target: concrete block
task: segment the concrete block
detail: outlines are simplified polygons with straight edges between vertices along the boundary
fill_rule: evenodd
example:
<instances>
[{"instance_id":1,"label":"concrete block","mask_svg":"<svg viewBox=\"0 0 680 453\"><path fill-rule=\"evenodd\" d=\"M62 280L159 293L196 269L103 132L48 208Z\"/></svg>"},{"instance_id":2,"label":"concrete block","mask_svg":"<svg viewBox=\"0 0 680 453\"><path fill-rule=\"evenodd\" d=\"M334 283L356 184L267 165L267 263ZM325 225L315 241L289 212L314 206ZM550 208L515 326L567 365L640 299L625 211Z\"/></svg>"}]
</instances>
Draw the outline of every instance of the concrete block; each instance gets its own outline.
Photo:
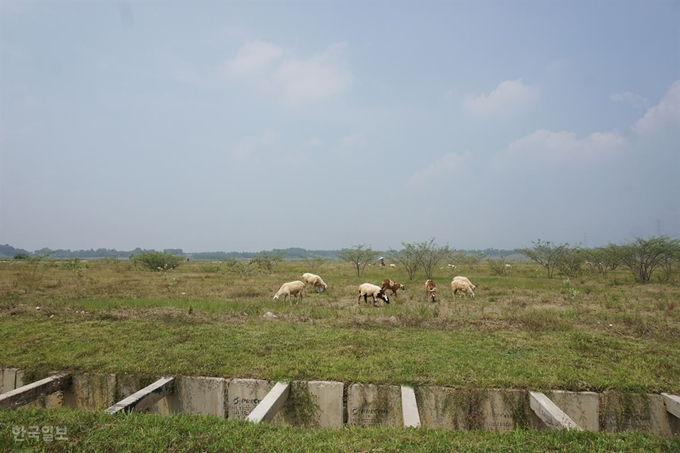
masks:
<instances>
[{"instance_id":1,"label":"concrete block","mask_svg":"<svg viewBox=\"0 0 680 453\"><path fill-rule=\"evenodd\" d=\"M116 389L116 374L85 374L73 376L72 386L63 393L63 405L70 408L97 410L103 410L115 403Z\"/></svg>"},{"instance_id":2,"label":"concrete block","mask_svg":"<svg viewBox=\"0 0 680 453\"><path fill-rule=\"evenodd\" d=\"M419 405L420 416L423 426L435 428L474 430L485 430L505 432L529 426L531 417L527 393L521 390L469 389L455 389L443 387L423 387L415 389L416 398Z\"/></svg>"},{"instance_id":3,"label":"concrete block","mask_svg":"<svg viewBox=\"0 0 680 453\"><path fill-rule=\"evenodd\" d=\"M594 392L573 392L557 390L553 390L544 392L546 396L558 406L562 410L579 426L585 430L590 431L599 431L599 395Z\"/></svg>"},{"instance_id":4,"label":"concrete block","mask_svg":"<svg viewBox=\"0 0 680 453\"><path fill-rule=\"evenodd\" d=\"M288 383L277 382L274 387L270 391L251 412L248 416L247 420L255 423L259 423L265 421L271 421L277 415L287 399L290 391L290 384Z\"/></svg>"},{"instance_id":5,"label":"concrete block","mask_svg":"<svg viewBox=\"0 0 680 453\"><path fill-rule=\"evenodd\" d=\"M290 389L290 393L281 411L285 423L297 426L320 427L341 428L343 424L343 392L344 386L342 382L322 381L292 381Z\"/></svg>"},{"instance_id":6,"label":"concrete block","mask_svg":"<svg viewBox=\"0 0 680 453\"><path fill-rule=\"evenodd\" d=\"M174 391L174 377L162 378L146 387L123 399L107 409L106 412L109 414L114 414L120 412L142 411L149 407Z\"/></svg>"},{"instance_id":7,"label":"concrete block","mask_svg":"<svg viewBox=\"0 0 680 453\"><path fill-rule=\"evenodd\" d=\"M4 393L0 394L0 409L7 409L20 407L28 405L32 403L38 407L40 407L39 399L45 396L64 389L71 385L71 377L67 374L58 374L17 388Z\"/></svg>"},{"instance_id":8,"label":"concrete block","mask_svg":"<svg viewBox=\"0 0 680 453\"><path fill-rule=\"evenodd\" d=\"M403 423L405 427L420 427L421 425L419 413L415 395L413 388L404 386L401 386L401 393L402 409Z\"/></svg>"},{"instance_id":9,"label":"concrete block","mask_svg":"<svg viewBox=\"0 0 680 453\"><path fill-rule=\"evenodd\" d=\"M246 419L255 408L265 397L274 385L269 381L253 379L233 379L229 382L228 391L228 401L227 405L228 419ZM281 421L283 417L279 414L273 421Z\"/></svg>"},{"instance_id":10,"label":"concrete block","mask_svg":"<svg viewBox=\"0 0 680 453\"><path fill-rule=\"evenodd\" d=\"M668 412L678 418L680 418L680 396L664 393L661 394L664 399L664 403Z\"/></svg>"},{"instance_id":11,"label":"concrete block","mask_svg":"<svg viewBox=\"0 0 680 453\"><path fill-rule=\"evenodd\" d=\"M2 378L0 381L0 393L5 393L10 391L16 389L16 375L19 370L15 368L2 368Z\"/></svg>"},{"instance_id":12,"label":"concrete block","mask_svg":"<svg viewBox=\"0 0 680 453\"><path fill-rule=\"evenodd\" d=\"M174 392L166 396L149 408L149 412L165 415L184 413L201 414L209 414L224 417L226 416L225 407L226 403L225 398L228 382L225 378L209 377L199 377L181 376L175 378L175 383Z\"/></svg>"},{"instance_id":13,"label":"concrete block","mask_svg":"<svg viewBox=\"0 0 680 453\"><path fill-rule=\"evenodd\" d=\"M607 392L600 394L600 429L604 431L617 432L634 430L664 436L671 436L673 432L664 402L664 397L656 394L624 394L616 392Z\"/></svg>"},{"instance_id":14,"label":"concrete block","mask_svg":"<svg viewBox=\"0 0 680 453\"><path fill-rule=\"evenodd\" d=\"M347 424L352 425L366 427L379 425L403 427L403 416L401 398L401 390L400 386L365 384L353 384L349 389L347 399L347 407L348 413Z\"/></svg>"},{"instance_id":15,"label":"concrete block","mask_svg":"<svg viewBox=\"0 0 680 453\"><path fill-rule=\"evenodd\" d=\"M580 431L583 429L573 421L573 420L552 401L546 396L543 393L530 391L529 396L530 406L533 411L543 422L549 429L572 429Z\"/></svg>"}]
</instances>

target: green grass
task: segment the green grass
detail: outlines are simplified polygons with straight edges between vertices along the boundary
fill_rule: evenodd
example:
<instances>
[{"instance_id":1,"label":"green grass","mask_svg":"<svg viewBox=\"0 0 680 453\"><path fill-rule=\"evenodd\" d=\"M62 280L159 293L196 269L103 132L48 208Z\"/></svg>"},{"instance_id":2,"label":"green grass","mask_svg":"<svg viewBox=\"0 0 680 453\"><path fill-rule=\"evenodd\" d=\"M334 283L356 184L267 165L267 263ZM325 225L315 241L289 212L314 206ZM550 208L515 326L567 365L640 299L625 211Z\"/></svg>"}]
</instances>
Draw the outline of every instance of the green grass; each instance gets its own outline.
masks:
<instances>
[{"instance_id":1,"label":"green grass","mask_svg":"<svg viewBox=\"0 0 680 453\"><path fill-rule=\"evenodd\" d=\"M440 452L590 452L675 452L680 450L680 437L665 438L637 433L598 433L588 432L519 430L505 433L427 429L376 428L304 429L288 426L265 424L257 425L242 421L227 421L211 416L186 415L166 417L149 414L136 414L114 417L105 414L85 411L32 409L28 410L0 411L0 451L69 452L177 452L181 451L220 452L256 451L261 452ZM67 440L48 442L42 440L20 443L13 441L12 428L29 426L58 426L67 428Z\"/></svg>"},{"instance_id":2,"label":"green grass","mask_svg":"<svg viewBox=\"0 0 680 453\"><path fill-rule=\"evenodd\" d=\"M12 261L0 263L0 365L22 368L36 376L54 371L201 375L274 379L324 379L351 382L545 389L680 392L680 302L680 289L676 283L637 285L624 269L606 276L590 275L565 281L561 278L547 279L530 263L514 263L509 277L492 276L483 266L465 272L478 286L475 299L451 296L449 283L453 274L447 269L438 269L439 304L425 302L424 275L410 282L401 271L370 265L359 279L348 264L328 262L318 271L330 286L326 293L309 292L298 306L271 300L282 282L297 279L306 270L304 262L282 262L270 273L240 275L228 272L222 263L192 262L170 272L159 273L136 269L126 262L83 261L80 274L57 262L43 262L40 269ZM407 285L388 306L357 303L357 285L366 281L378 283L386 276ZM263 317L268 312L276 316L273 320Z\"/></svg>"}]
</instances>

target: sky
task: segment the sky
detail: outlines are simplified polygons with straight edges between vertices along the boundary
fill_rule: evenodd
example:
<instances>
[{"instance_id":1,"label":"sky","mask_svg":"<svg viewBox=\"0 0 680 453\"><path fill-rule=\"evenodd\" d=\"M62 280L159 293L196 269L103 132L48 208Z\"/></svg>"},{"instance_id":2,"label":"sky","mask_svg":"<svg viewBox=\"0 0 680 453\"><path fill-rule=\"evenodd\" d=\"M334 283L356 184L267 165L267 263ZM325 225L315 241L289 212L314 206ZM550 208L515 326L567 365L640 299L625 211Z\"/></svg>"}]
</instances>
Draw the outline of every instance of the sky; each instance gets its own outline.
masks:
<instances>
[{"instance_id":1,"label":"sky","mask_svg":"<svg viewBox=\"0 0 680 453\"><path fill-rule=\"evenodd\" d=\"M300 247L312 250L335 250L363 244L376 250L401 249L403 244L430 240L459 250L528 248L536 240L592 247L661 235L680 237L680 0L571 1L329 1L126 1L0 0L0 243L31 251L41 249L135 249L244 252Z\"/></svg>"}]
</instances>

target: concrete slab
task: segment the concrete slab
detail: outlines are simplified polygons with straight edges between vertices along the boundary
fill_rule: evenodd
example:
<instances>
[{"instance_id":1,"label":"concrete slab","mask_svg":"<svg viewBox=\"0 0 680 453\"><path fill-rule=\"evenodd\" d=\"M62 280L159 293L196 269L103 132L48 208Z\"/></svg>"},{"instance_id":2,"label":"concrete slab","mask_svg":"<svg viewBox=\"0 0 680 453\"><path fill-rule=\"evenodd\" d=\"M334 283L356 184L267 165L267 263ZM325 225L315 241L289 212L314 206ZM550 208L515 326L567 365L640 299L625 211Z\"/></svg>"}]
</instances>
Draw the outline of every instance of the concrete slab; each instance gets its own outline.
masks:
<instances>
[{"instance_id":1,"label":"concrete slab","mask_svg":"<svg viewBox=\"0 0 680 453\"><path fill-rule=\"evenodd\" d=\"M529 405L527 393L522 390L472 389L456 389L444 387L423 387L414 389L419 406L421 422L423 426L435 428L473 430L473 429L505 432L531 425L531 411Z\"/></svg>"},{"instance_id":2,"label":"concrete slab","mask_svg":"<svg viewBox=\"0 0 680 453\"><path fill-rule=\"evenodd\" d=\"M344 386L342 382L326 381L292 381L290 389L290 393L280 413L283 415L283 421L287 424L298 426L339 428L343 427L343 392Z\"/></svg>"},{"instance_id":3,"label":"concrete slab","mask_svg":"<svg viewBox=\"0 0 680 453\"><path fill-rule=\"evenodd\" d=\"M579 426L551 400L541 392L537 392L529 391L529 397L530 407L534 412L545 424L548 428L555 429L572 429L580 431L583 429Z\"/></svg>"},{"instance_id":4,"label":"concrete slab","mask_svg":"<svg viewBox=\"0 0 680 453\"><path fill-rule=\"evenodd\" d=\"M629 431L639 431L664 436L671 436L673 432L665 404L663 396L655 394L624 394L616 392L608 392L600 394L600 430L614 432Z\"/></svg>"},{"instance_id":5,"label":"concrete slab","mask_svg":"<svg viewBox=\"0 0 680 453\"><path fill-rule=\"evenodd\" d=\"M348 424L362 427L379 425L392 426L403 426L403 416L401 398L401 390L400 386L366 384L354 384L349 387L347 399Z\"/></svg>"},{"instance_id":6,"label":"concrete slab","mask_svg":"<svg viewBox=\"0 0 680 453\"><path fill-rule=\"evenodd\" d=\"M63 405L67 407L82 409L99 410L103 410L115 403L116 389L116 374L85 374L73 376L72 386L63 393Z\"/></svg>"},{"instance_id":7,"label":"concrete slab","mask_svg":"<svg viewBox=\"0 0 680 453\"><path fill-rule=\"evenodd\" d=\"M173 392L149 407L149 412L157 413L163 415L168 415L184 413L215 415L219 417L226 417L226 394L229 381L223 378L213 377L202 377L180 376L175 378Z\"/></svg>"},{"instance_id":8,"label":"concrete slab","mask_svg":"<svg viewBox=\"0 0 680 453\"><path fill-rule=\"evenodd\" d=\"M252 379L237 379L230 380L228 388L228 399L227 406L229 419L246 419L252 411L265 397L274 385L271 381Z\"/></svg>"},{"instance_id":9,"label":"concrete slab","mask_svg":"<svg viewBox=\"0 0 680 453\"><path fill-rule=\"evenodd\" d=\"M403 423L405 427L420 427L421 425L419 413L415 395L413 388L405 386L401 386L401 393L402 409Z\"/></svg>"},{"instance_id":10,"label":"concrete slab","mask_svg":"<svg viewBox=\"0 0 680 453\"><path fill-rule=\"evenodd\" d=\"M115 414L119 412L123 412L142 411L149 407L174 391L174 377L162 378L137 392L127 397L110 407L105 411L109 414Z\"/></svg>"},{"instance_id":11,"label":"concrete slab","mask_svg":"<svg viewBox=\"0 0 680 453\"><path fill-rule=\"evenodd\" d=\"M2 368L2 378L0 381L0 393L4 393L8 392L17 388L16 383L16 375L19 370L15 368Z\"/></svg>"},{"instance_id":12,"label":"concrete slab","mask_svg":"<svg viewBox=\"0 0 680 453\"><path fill-rule=\"evenodd\" d=\"M680 418L680 396L664 393L661 394L664 399L664 403L667 411L675 417Z\"/></svg>"},{"instance_id":13,"label":"concrete slab","mask_svg":"<svg viewBox=\"0 0 680 453\"><path fill-rule=\"evenodd\" d=\"M273 420L286 401L290 392L290 384L288 383L277 382L270 392L260 402L247 417L247 420L256 423Z\"/></svg>"},{"instance_id":14,"label":"concrete slab","mask_svg":"<svg viewBox=\"0 0 680 453\"><path fill-rule=\"evenodd\" d=\"M11 409L20 407L35 402L42 397L53 393L57 391L63 390L71 385L71 376L67 374L58 374L17 388L4 393L0 394L0 409Z\"/></svg>"},{"instance_id":15,"label":"concrete slab","mask_svg":"<svg viewBox=\"0 0 680 453\"><path fill-rule=\"evenodd\" d=\"M599 395L595 392L573 392L558 390L554 390L544 392L546 396L558 406L562 410L579 426L585 430L590 431L599 431Z\"/></svg>"}]
</instances>

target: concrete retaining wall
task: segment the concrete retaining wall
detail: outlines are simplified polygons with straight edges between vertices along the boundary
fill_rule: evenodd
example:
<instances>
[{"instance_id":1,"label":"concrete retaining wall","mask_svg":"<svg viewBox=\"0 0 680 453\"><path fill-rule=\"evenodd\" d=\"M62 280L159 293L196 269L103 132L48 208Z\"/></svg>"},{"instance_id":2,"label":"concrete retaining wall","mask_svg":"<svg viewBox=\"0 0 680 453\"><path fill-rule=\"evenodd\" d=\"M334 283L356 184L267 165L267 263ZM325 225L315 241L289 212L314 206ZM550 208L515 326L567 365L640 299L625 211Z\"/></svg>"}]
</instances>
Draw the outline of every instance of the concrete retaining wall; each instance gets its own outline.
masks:
<instances>
[{"instance_id":1,"label":"concrete retaining wall","mask_svg":"<svg viewBox=\"0 0 680 453\"><path fill-rule=\"evenodd\" d=\"M404 426L400 386L355 383L346 387L341 382L323 381L292 381L286 401L271 423L340 428L346 423L355 426ZM546 425L531 409L527 390L457 389L442 387L417 387L415 393L421 426L450 429L478 429L505 432L520 428L534 427L546 430ZM680 434L680 420L668 411L663 396L654 394L635 394L553 391L542 392L583 430L613 432L633 430L665 436ZM148 411L166 415L182 413L209 414L230 419L245 419L276 384L272 381L252 379L177 376L174 392L151 406ZM94 410L104 410L148 385L160 377L143 377L126 374L84 374L73 376L69 389L44 396L23 407L66 407ZM0 394L25 385L23 372L13 368L1 368L0 373Z\"/></svg>"}]
</instances>

